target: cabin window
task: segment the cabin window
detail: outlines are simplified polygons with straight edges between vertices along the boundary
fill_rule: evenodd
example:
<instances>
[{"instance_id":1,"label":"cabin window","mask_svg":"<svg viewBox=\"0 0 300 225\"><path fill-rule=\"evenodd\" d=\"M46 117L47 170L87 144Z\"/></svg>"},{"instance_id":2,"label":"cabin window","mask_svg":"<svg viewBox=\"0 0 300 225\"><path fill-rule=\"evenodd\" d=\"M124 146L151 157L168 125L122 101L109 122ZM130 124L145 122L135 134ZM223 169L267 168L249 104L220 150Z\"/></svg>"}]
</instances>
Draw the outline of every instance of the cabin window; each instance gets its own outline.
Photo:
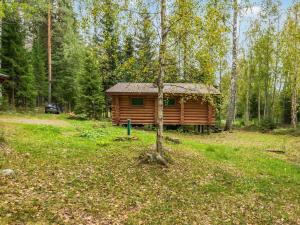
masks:
<instances>
[{"instance_id":1,"label":"cabin window","mask_svg":"<svg viewBox=\"0 0 300 225\"><path fill-rule=\"evenodd\" d=\"M168 99L164 99L164 106L174 106L176 102L174 98L171 99L167 98Z\"/></svg>"},{"instance_id":2,"label":"cabin window","mask_svg":"<svg viewBox=\"0 0 300 225\"><path fill-rule=\"evenodd\" d=\"M144 99L142 98L132 98L131 101L133 106L140 106L144 105Z\"/></svg>"}]
</instances>

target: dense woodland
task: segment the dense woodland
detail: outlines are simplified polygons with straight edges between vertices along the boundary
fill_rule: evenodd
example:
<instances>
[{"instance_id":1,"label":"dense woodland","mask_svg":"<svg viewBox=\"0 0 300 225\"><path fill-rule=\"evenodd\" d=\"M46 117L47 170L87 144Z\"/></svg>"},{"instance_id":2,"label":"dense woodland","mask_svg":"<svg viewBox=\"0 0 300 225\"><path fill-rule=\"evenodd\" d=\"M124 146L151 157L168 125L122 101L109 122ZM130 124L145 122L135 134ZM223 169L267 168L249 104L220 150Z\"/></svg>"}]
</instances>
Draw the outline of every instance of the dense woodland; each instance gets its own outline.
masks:
<instances>
[{"instance_id":1,"label":"dense woodland","mask_svg":"<svg viewBox=\"0 0 300 225\"><path fill-rule=\"evenodd\" d=\"M283 9L282 2L275 0L261 0L254 6L252 1L180 0L169 0L166 5L166 46L164 56L164 82L200 82L217 86L222 94L220 101L219 113L222 119L229 117L230 107L234 118L244 125L259 124L272 127L278 124L290 124L295 128L299 119L300 85L300 25L299 21L300 5L299 1L294 1L288 9ZM52 61L52 89L53 101L64 106L65 111L72 111L96 118L107 117L110 103L103 92L118 82L151 82L156 83L160 68L159 54L161 38L160 23L160 3L155 0L105 0L101 1L85 0L52 0L50 4L51 13ZM22 1L0 1L1 29L1 72L10 76L9 80L4 83L2 88L1 109L9 110L20 109L28 110L35 107L43 107L47 101L48 91L48 65L47 56L48 24L47 19L49 6L47 1L26 0ZM249 19L247 30L241 28L242 21L246 19L246 14L253 11L254 7L259 7L259 13Z\"/></svg>"}]
</instances>

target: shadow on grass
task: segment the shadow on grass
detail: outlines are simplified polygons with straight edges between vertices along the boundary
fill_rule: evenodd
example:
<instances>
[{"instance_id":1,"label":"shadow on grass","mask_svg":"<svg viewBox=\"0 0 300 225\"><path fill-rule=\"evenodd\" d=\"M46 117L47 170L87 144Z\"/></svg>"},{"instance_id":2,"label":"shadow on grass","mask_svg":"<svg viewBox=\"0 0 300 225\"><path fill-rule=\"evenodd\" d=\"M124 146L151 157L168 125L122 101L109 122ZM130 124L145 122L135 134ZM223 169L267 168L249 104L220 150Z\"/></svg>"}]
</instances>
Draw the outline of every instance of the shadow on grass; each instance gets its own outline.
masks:
<instances>
[{"instance_id":1,"label":"shadow on grass","mask_svg":"<svg viewBox=\"0 0 300 225\"><path fill-rule=\"evenodd\" d=\"M300 137L300 128L295 129L291 128L278 128L280 129L275 129L272 133L272 134L279 135L289 135L293 136Z\"/></svg>"}]
</instances>

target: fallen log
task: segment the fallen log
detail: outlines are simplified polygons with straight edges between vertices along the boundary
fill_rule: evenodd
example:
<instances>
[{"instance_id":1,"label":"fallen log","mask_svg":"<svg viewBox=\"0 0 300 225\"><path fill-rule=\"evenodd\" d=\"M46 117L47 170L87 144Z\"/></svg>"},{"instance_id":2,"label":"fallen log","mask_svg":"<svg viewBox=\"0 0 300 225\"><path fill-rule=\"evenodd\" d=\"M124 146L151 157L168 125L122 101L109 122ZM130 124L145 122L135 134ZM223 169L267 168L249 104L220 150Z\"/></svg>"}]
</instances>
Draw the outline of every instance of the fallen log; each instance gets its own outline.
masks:
<instances>
[{"instance_id":1,"label":"fallen log","mask_svg":"<svg viewBox=\"0 0 300 225\"><path fill-rule=\"evenodd\" d=\"M171 142L175 144L181 144L181 143L180 139L176 138L171 138L173 137L166 136L165 139L166 141Z\"/></svg>"},{"instance_id":2,"label":"fallen log","mask_svg":"<svg viewBox=\"0 0 300 225\"><path fill-rule=\"evenodd\" d=\"M117 137L113 140L116 141L133 141L138 140L138 137L132 136L126 136L122 137Z\"/></svg>"},{"instance_id":3,"label":"fallen log","mask_svg":"<svg viewBox=\"0 0 300 225\"><path fill-rule=\"evenodd\" d=\"M285 154L285 151L273 149L266 149L265 151L274 153L279 154Z\"/></svg>"}]
</instances>

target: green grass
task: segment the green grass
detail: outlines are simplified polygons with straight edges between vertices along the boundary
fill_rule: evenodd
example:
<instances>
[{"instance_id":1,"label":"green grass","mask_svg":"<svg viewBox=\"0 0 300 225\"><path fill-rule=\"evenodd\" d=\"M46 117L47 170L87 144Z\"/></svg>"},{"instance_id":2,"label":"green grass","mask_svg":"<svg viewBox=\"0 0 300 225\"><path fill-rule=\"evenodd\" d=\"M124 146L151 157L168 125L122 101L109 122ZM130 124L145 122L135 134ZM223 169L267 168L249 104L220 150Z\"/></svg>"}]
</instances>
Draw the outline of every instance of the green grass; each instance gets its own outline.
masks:
<instances>
[{"instance_id":1,"label":"green grass","mask_svg":"<svg viewBox=\"0 0 300 225\"><path fill-rule=\"evenodd\" d=\"M172 150L171 155L174 161L168 169L155 165L139 165L137 157L155 143L155 133L150 131L133 130L133 135L139 137L138 141L114 142L113 138L126 135L126 128L114 127L108 122L66 120L65 116L42 115L2 114L0 119L0 129L5 135L5 142L11 151L9 155L0 150L0 169L11 168L17 173L12 177L0 177L0 224L22 223L31 224L176 224L300 224L300 138L289 134L265 134L241 131L236 132L206 135L193 135L171 132L167 134L181 139L183 144L167 144ZM266 148L283 149L286 153L282 155L265 152ZM35 124L34 118L50 122L54 121L53 125Z\"/></svg>"}]
</instances>

